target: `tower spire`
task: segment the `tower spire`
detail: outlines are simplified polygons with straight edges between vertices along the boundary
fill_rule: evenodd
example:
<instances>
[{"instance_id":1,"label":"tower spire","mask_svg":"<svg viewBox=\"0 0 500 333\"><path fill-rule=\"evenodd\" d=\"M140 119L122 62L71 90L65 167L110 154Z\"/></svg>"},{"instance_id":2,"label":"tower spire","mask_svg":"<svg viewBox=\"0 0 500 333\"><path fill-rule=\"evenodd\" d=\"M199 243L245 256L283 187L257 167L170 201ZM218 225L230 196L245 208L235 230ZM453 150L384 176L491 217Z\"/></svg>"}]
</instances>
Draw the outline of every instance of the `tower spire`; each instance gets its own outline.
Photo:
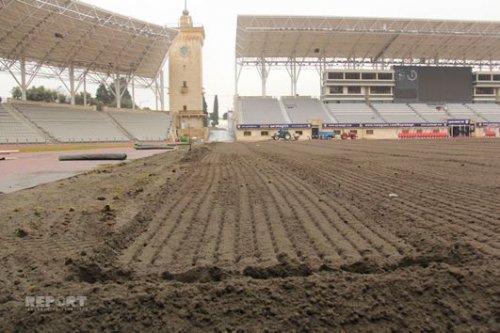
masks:
<instances>
[{"instance_id":1,"label":"tower spire","mask_svg":"<svg viewBox=\"0 0 500 333\"><path fill-rule=\"evenodd\" d=\"M183 15L188 16L189 14L189 13L187 5L187 0L185 0L185 5L183 13Z\"/></svg>"}]
</instances>

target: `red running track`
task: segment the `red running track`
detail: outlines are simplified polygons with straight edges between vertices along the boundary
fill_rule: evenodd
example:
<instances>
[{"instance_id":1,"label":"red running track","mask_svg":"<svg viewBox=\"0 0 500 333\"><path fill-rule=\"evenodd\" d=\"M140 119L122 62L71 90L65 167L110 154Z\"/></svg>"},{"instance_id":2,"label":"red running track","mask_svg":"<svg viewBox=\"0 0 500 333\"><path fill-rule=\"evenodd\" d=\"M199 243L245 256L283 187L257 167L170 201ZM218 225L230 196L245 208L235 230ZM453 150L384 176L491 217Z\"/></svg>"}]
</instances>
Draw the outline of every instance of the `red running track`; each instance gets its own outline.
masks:
<instances>
[{"instance_id":1,"label":"red running track","mask_svg":"<svg viewBox=\"0 0 500 333\"><path fill-rule=\"evenodd\" d=\"M51 182L71 177L76 175L93 169L100 165L120 163L122 161L91 161L61 162L57 159L61 155L84 154L119 153L126 153L128 156L128 160L138 159L158 154L165 153L165 151L138 151L129 147L115 148L54 152L22 153L17 153L0 156L8 158L4 161L0 161L0 192L9 193Z\"/></svg>"}]
</instances>

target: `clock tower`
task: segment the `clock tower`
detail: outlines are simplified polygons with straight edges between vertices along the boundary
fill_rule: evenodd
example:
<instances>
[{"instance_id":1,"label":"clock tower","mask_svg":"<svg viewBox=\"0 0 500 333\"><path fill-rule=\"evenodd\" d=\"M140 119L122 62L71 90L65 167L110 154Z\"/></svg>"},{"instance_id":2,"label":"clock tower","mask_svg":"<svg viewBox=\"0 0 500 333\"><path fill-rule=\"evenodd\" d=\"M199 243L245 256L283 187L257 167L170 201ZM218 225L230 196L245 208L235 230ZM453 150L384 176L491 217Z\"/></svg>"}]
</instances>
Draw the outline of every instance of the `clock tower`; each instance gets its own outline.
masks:
<instances>
[{"instance_id":1,"label":"clock tower","mask_svg":"<svg viewBox=\"0 0 500 333\"><path fill-rule=\"evenodd\" d=\"M169 89L170 111L173 112L179 135L188 135L192 137L205 137L204 121L205 117L203 110L202 49L205 37L205 32L203 27L194 27L187 6L184 10L179 22L179 33L173 43L169 52Z\"/></svg>"}]
</instances>

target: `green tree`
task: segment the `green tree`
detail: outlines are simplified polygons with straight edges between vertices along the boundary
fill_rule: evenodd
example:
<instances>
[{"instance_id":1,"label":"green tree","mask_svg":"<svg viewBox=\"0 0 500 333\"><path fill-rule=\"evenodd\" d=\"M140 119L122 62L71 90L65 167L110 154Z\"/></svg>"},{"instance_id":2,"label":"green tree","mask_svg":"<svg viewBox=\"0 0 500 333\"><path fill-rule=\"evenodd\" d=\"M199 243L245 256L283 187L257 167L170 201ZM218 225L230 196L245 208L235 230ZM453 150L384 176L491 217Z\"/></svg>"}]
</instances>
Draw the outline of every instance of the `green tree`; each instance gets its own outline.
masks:
<instances>
[{"instance_id":1,"label":"green tree","mask_svg":"<svg viewBox=\"0 0 500 333\"><path fill-rule=\"evenodd\" d=\"M70 104L70 97L65 94L56 91L58 90L48 89L43 86L38 87L34 86L27 90L27 100L32 101L39 101L52 103L57 102L63 104ZM22 92L20 87L14 87L11 91L12 98L19 100L22 98ZM75 95L75 103L78 105L84 105L84 93L80 92ZM87 94L87 103L90 105L94 105L97 103L88 92Z\"/></svg>"},{"instance_id":2,"label":"green tree","mask_svg":"<svg viewBox=\"0 0 500 333\"><path fill-rule=\"evenodd\" d=\"M13 99L20 100L22 97L22 91L20 87L14 87L13 89L12 87L11 94Z\"/></svg>"},{"instance_id":3,"label":"green tree","mask_svg":"<svg viewBox=\"0 0 500 333\"><path fill-rule=\"evenodd\" d=\"M211 115L212 127L214 127L218 125L219 123L219 106L218 97L216 94L215 96L213 110L213 111Z\"/></svg>"},{"instance_id":4,"label":"green tree","mask_svg":"<svg viewBox=\"0 0 500 333\"><path fill-rule=\"evenodd\" d=\"M43 86L34 86L26 90L26 99L30 101L49 102L47 103L59 101L59 94L56 90L48 89ZM11 91L12 97L15 99L22 99L22 90L18 87L14 87ZM64 96L65 101L66 100L67 96Z\"/></svg>"},{"instance_id":5,"label":"green tree","mask_svg":"<svg viewBox=\"0 0 500 333\"><path fill-rule=\"evenodd\" d=\"M100 104L104 105L105 106L111 106L111 103L112 105L114 99L105 84L101 83L98 88L96 92L96 101Z\"/></svg>"},{"instance_id":6,"label":"green tree","mask_svg":"<svg viewBox=\"0 0 500 333\"><path fill-rule=\"evenodd\" d=\"M228 113L227 112L223 114L223 120L228 120Z\"/></svg>"},{"instance_id":7,"label":"green tree","mask_svg":"<svg viewBox=\"0 0 500 333\"><path fill-rule=\"evenodd\" d=\"M121 107L124 108L132 108L132 99L127 87L127 82L126 78L122 77L121 77L119 82L119 90L120 91L116 92L115 84L113 83L109 85L108 89L111 93L112 91L113 103L115 107L116 105L116 101L120 94L122 94L121 99Z\"/></svg>"},{"instance_id":8,"label":"green tree","mask_svg":"<svg viewBox=\"0 0 500 333\"><path fill-rule=\"evenodd\" d=\"M27 100L31 101L48 102L55 102L57 99L57 95L58 95L57 91L52 91L42 86L36 87L38 86L32 86L34 87L28 89L26 93L27 97Z\"/></svg>"},{"instance_id":9,"label":"green tree","mask_svg":"<svg viewBox=\"0 0 500 333\"><path fill-rule=\"evenodd\" d=\"M204 127L208 127L208 123L209 119L207 118L209 117L208 110L208 105L206 101L204 94L203 96L203 112L205 116L204 119Z\"/></svg>"},{"instance_id":10,"label":"green tree","mask_svg":"<svg viewBox=\"0 0 500 333\"><path fill-rule=\"evenodd\" d=\"M78 105L84 105L84 99L85 93L83 92L79 92L81 93L76 94L75 99L75 104ZM90 105L95 105L96 103L95 99L93 98L92 98L91 94L87 92L86 94L87 98L87 104Z\"/></svg>"},{"instance_id":11,"label":"green tree","mask_svg":"<svg viewBox=\"0 0 500 333\"><path fill-rule=\"evenodd\" d=\"M96 92L96 104L99 105L111 107L117 107L117 97L120 93L122 94L121 101L121 107L131 109L133 106L132 97L128 90L126 78L121 77L120 80L120 91L116 92L115 84L113 83L106 86L105 84L101 83L98 88Z\"/></svg>"},{"instance_id":12,"label":"green tree","mask_svg":"<svg viewBox=\"0 0 500 333\"><path fill-rule=\"evenodd\" d=\"M57 102L61 104L68 104L70 100L65 94L59 93L57 95Z\"/></svg>"}]
</instances>

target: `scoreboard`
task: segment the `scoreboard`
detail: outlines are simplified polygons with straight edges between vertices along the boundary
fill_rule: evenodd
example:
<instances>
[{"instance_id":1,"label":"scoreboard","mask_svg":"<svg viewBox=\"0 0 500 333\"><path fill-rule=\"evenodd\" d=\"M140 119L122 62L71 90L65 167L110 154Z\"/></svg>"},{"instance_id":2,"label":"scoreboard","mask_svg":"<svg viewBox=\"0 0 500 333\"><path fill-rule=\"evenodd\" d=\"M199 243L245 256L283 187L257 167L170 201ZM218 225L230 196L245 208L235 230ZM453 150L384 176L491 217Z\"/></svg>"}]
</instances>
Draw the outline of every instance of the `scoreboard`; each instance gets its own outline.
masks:
<instances>
[{"instance_id":1,"label":"scoreboard","mask_svg":"<svg viewBox=\"0 0 500 333\"><path fill-rule=\"evenodd\" d=\"M395 102L408 103L469 103L473 101L473 76L471 67L446 67L414 66L395 66L395 89L394 93L395 97Z\"/></svg>"}]
</instances>

